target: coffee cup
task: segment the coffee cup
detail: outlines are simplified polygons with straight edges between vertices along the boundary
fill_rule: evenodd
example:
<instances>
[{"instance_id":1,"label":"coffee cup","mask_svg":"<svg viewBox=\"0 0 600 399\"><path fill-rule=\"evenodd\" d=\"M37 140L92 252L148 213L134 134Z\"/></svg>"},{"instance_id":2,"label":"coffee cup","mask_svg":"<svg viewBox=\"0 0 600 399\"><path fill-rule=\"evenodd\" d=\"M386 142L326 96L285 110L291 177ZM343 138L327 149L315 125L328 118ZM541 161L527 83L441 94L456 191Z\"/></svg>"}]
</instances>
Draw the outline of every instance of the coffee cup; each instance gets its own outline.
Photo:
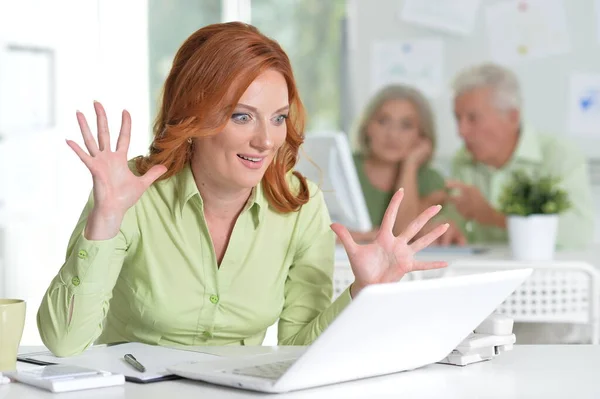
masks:
<instances>
[{"instance_id":1,"label":"coffee cup","mask_svg":"<svg viewBox=\"0 0 600 399\"><path fill-rule=\"evenodd\" d=\"M0 372L3 371L15 370L18 351L23 332L25 322L26 306L25 301L17 299L4 299L0 298Z\"/></svg>"}]
</instances>

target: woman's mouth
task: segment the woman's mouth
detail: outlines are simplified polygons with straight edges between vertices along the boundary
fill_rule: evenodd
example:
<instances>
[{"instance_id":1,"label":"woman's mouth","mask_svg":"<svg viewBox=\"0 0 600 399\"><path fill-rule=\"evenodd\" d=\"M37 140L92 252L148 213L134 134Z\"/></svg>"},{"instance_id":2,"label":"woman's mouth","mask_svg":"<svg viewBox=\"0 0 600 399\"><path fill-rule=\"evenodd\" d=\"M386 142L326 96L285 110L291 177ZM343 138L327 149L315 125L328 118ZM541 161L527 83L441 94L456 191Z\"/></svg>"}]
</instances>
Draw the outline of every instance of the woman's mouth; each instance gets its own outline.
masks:
<instances>
[{"instance_id":1,"label":"woman's mouth","mask_svg":"<svg viewBox=\"0 0 600 399\"><path fill-rule=\"evenodd\" d=\"M247 167L251 169L259 169L262 167L265 157L261 157L252 155L242 154L237 154L238 159L240 159L241 163Z\"/></svg>"}]
</instances>

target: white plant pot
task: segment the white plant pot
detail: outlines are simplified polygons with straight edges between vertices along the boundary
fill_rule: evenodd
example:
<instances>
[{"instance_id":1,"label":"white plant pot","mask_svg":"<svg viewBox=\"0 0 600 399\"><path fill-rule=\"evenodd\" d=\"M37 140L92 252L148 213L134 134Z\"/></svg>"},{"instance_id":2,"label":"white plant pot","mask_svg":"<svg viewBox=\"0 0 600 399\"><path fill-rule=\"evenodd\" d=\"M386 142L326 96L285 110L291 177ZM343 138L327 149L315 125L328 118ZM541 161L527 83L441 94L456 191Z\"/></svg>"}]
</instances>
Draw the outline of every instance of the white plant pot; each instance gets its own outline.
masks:
<instances>
[{"instance_id":1,"label":"white plant pot","mask_svg":"<svg viewBox=\"0 0 600 399\"><path fill-rule=\"evenodd\" d=\"M525 217L510 215L507 218L507 225L510 245L514 259L525 261L535 261L552 260L554 256L556 241L558 222L558 214L537 214Z\"/></svg>"}]
</instances>

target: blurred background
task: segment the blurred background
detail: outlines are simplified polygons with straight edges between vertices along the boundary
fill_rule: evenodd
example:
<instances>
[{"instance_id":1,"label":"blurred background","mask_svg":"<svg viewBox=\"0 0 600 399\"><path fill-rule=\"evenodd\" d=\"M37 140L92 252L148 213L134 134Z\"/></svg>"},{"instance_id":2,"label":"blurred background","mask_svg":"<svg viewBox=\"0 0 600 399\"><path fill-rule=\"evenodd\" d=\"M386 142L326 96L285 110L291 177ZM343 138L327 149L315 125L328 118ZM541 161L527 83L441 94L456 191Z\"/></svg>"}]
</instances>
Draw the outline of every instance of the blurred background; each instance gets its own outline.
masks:
<instances>
[{"instance_id":1,"label":"blurred background","mask_svg":"<svg viewBox=\"0 0 600 399\"><path fill-rule=\"evenodd\" d=\"M339 130L348 133L369 97L380 87L391 82L411 83L426 93L435 108L439 142L434 163L447 174L450 158L460 146L452 110L451 78L462 68L485 61L494 61L510 66L520 78L524 100L524 118L542 132L565 136L580 146L588 158L596 204L600 204L600 0L464 0L451 2L440 0L118 0L0 0L0 297L20 297L28 301L28 319L22 345L40 344L34 318L42 295L64 260L67 242L92 186L88 171L65 144L65 137L81 141L74 111L80 110L94 123L92 100L102 101L107 110L112 133L117 135L122 108L130 110L134 122L129 157L146 153L151 137L151 127L162 85L178 47L193 32L207 24L236 20L251 23L279 42L289 55L309 117L308 131ZM593 112L592 117L582 118L582 104Z\"/></svg>"}]
</instances>

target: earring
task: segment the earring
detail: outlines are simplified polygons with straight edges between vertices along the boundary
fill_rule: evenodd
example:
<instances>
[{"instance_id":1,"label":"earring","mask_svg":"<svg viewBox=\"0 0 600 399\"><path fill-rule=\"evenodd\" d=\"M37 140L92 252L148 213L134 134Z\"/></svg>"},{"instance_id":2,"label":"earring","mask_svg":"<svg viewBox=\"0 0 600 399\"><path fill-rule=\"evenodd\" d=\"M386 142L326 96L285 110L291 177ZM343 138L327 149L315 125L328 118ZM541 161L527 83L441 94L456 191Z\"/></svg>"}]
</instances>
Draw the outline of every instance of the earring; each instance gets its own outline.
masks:
<instances>
[{"instance_id":1,"label":"earring","mask_svg":"<svg viewBox=\"0 0 600 399\"><path fill-rule=\"evenodd\" d=\"M187 141L189 144L192 144L192 138L188 138Z\"/></svg>"}]
</instances>

